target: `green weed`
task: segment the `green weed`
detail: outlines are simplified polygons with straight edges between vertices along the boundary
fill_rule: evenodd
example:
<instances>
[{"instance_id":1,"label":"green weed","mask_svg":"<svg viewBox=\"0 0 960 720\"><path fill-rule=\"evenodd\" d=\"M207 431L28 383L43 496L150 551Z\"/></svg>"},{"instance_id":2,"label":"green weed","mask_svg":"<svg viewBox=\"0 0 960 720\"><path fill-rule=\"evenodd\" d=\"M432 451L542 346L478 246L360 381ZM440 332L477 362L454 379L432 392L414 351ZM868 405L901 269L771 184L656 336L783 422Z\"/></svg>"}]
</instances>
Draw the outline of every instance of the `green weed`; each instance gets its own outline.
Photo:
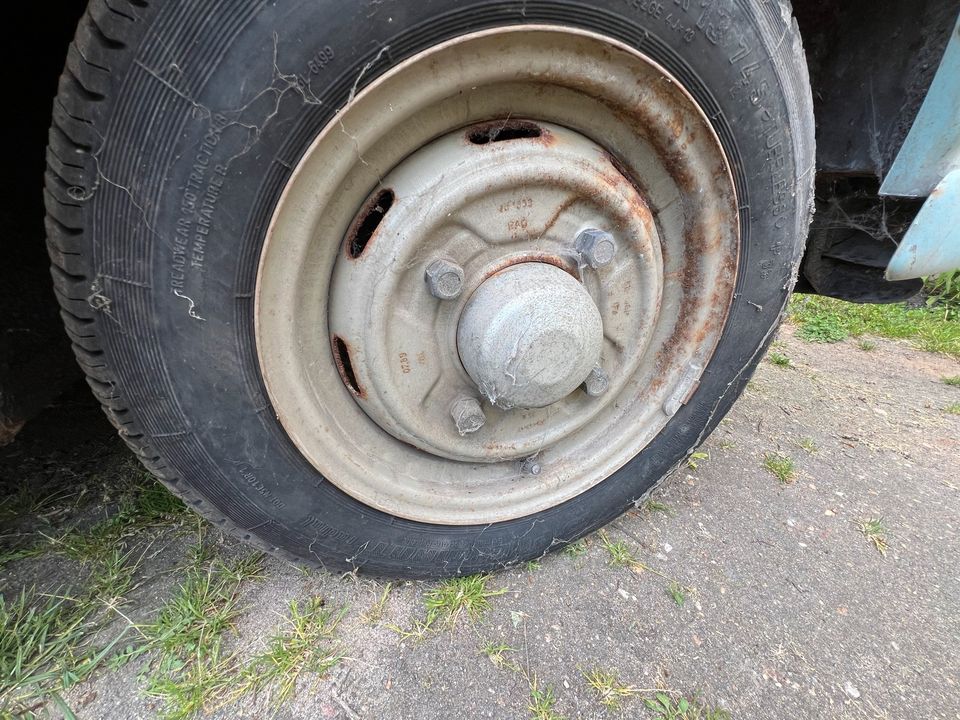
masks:
<instances>
[{"instance_id":1,"label":"green weed","mask_svg":"<svg viewBox=\"0 0 960 720\"><path fill-rule=\"evenodd\" d=\"M9 600L0 595L0 717L30 717L33 709L51 700L62 704L59 693L86 679L101 665L126 632L120 632L99 645L96 640L113 618L99 598L89 592L77 597L38 594L35 590L23 590L20 594Z\"/></svg>"},{"instance_id":2,"label":"green weed","mask_svg":"<svg viewBox=\"0 0 960 720\"><path fill-rule=\"evenodd\" d=\"M800 338L811 342L824 343L833 343L841 341L847 338L849 333L839 318L829 315L811 316L803 322L798 332Z\"/></svg>"},{"instance_id":3,"label":"green weed","mask_svg":"<svg viewBox=\"0 0 960 720\"><path fill-rule=\"evenodd\" d=\"M564 720L563 716L556 712L555 707L557 700L554 693L553 688L549 686L541 688L538 683L535 677L530 682L529 686L530 702L528 709L533 720Z\"/></svg>"},{"instance_id":4,"label":"green weed","mask_svg":"<svg viewBox=\"0 0 960 720\"><path fill-rule=\"evenodd\" d=\"M174 720L188 718L209 706L209 702L223 692L228 684L235 681L231 670L233 661L222 657L222 641L224 633L232 627L240 612L239 600L241 585L246 580L259 577L263 566L263 554L252 554L228 565L218 560L193 565L187 569L185 579L174 595L163 607L154 621L140 628L145 641L121 660L126 661L139 654L155 651L147 681L146 694L164 701L166 719Z\"/></svg>"},{"instance_id":5,"label":"green weed","mask_svg":"<svg viewBox=\"0 0 960 720\"><path fill-rule=\"evenodd\" d=\"M491 608L490 598L504 594L507 589L489 590L487 586L491 576L481 574L445 580L425 594L426 620L428 626L439 620L448 624L454 623L460 615L465 613L471 620L477 620Z\"/></svg>"},{"instance_id":6,"label":"green weed","mask_svg":"<svg viewBox=\"0 0 960 720\"><path fill-rule=\"evenodd\" d=\"M708 452L699 451L691 454L687 461L688 468L692 470L697 470L700 462L711 458Z\"/></svg>"},{"instance_id":7,"label":"green weed","mask_svg":"<svg viewBox=\"0 0 960 720\"><path fill-rule=\"evenodd\" d=\"M888 549L887 535L888 531L882 518L869 518L856 523L857 528L868 540L882 556L886 556Z\"/></svg>"},{"instance_id":8,"label":"green weed","mask_svg":"<svg viewBox=\"0 0 960 720\"><path fill-rule=\"evenodd\" d=\"M614 710L619 709L625 699L640 692L637 688L623 684L614 673L598 669L587 671L581 670L581 673L594 693L598 701L604 706Z\"/></svg>"},{"instance_id":9,"label":"green weed","mask_svg":"<svg viewBox=\"0 0 960 720\"><path fill-rule=\"evenodd\" d=\"M686 601L686 589L680 583L673 581L665 589L666 593L678 607L683 607Z\"/></svg>"},{"instance_id":10,"label":"green weed","mask_svg":"<svg viewBox=\"0 0 960 720\"><path fill-rule=\"evenodd\" d=\"M306 673L322 677L344 657L333 642L335 632L345 613L343 609L336 611L326 608L322 598L312 598L303 603L292 601L289 606L290 615L276 635L271 639L269 649L255 658L241 673L242 680L233 693L235 697L269 691L271 695L271 702L276 706L285 701L293 694L298 679Z\"/></svg>"},{"instance_id":11,"label":"green weed","mask_svg":"<svg viewBox=\"0 0 960 720\"><path fill-rule=\"evenodd\" d=\"M960 270L949 271L925 279L925 291L927 295L926 306L932 310L938 311L942 310L944 320L956 319L960 313Z\"/></svg>"},{"instance_id":12,"label":"green weed","mask_svg":"<svg viewBox=\"0 0 960 720\"><path fill-rule=\"evenodd\" d=\"M566 545L562 551L564 555L570 558L578 558L584 555L588 550L588 544L586 539L581 539Z\"/></svg>"},{"instance_id":13,"label":"green weed","mask_svg":"<svg viewBox=\"0 0 960 720\"><path fill-rule=\"evenodd\" d=\"M730 720L730 714L726 711L719 708L709 706L701 703L695 699L691 700L681 697L676 700L666 693L659 692L654 697L645 699L646 706L656 714L656 720Z\"/></svg>"},{"instance_id":14,"label":"green weed","mask_svg":"<svg viewBox=\"0 0 960 720\"><path fill-rule=\"evenodd\" d=\"M796 470L794 461L790 457L777 453L767 453L763 461L763 467L776 477L783 484L791 484L796 478Z\"/></svg>"},{"instance_id":15,"label":"green weed","mask_svg":"<svg viewBox=\"0 0 960 720\"><path fill-rule=\"evenodd\" d=\"M788 368L792 367L792 362L788 356L778 352L769 352L768 359L773 365L784 368Z\"/></svg>"},{"instance_id":16,"label":"green weed","mask_svg":"<svg viewBox=\"0 0 960 720\"><path fill-rule=\"evenodd\" d=\"M646 501L643 505L643 509L650 513L662 513L668 515L673 515L673 510L667 503L651 499Z\"/></svg>"},{"instance_id":17,"label":"green weed","mask_svg":"<svg viewBox=\"0 0 960 720\"><path fill-rule=\"evenodd\" d=\"M601 545L608 553L608 565L615 567L631 567L639 564L632 552L624 541L611 541L604 531L599 533Z\"/></svg>"},{"instance_id":18,"label":"green weed","mask_svg":"<svg viewBox=\"0 0 960 720\"><path fill-rule=\"evenodd\" d=\"M960 324L955 317L945 317L943 313L926 308L910 308L903 304L881 305L847 303L839 300L819 296L797 295L790 301L789 320L798 327L798 335L803 339L819 342L836 342L848 336L858 337L865 335L906 340L919 349L960 357Z\"/></svg>"},{"instance_id":19,"label":"green weed","mask_svg":"<svg viewBox=\"0 0 960 720\"><path fill-rule=\"evenodd\" d=\"M511 653L516 652L516 649L508 645L501 643L488 643L483 647L481 651L491 662L496 668L510 670L515 672L519 672L520 668L518 664L507 657L507 653Z\"/></svg>"},{"instance_id":20,"label":"green weed","mask_svg":"<svg viewBox=\"0 0 960 720\"><path fill-rule=\"evenodd\" d=\"M15 714L27 707L41 707L50 701L66 708L58 693L85 679L98 668L108 663L116 645L129 633L130 628L112 633L112 639L108 639L109 629L127 595L134 587L133 577L142 560L143 550L114 542L97 551L93 559L84 557L86 580L80 588L48 594L38 593L35 589L24 590L14 599L8 600L0 596L0 718L5 712Z\"/></svg>"},{"instance_id":21,"label":"green weed","mask_svg":"<svg viewBox=\"0 0 960 720\"><path fill-rule=\"evenodd\" d=\"M390 594L393 588L393 582L388 582L384 588L383 592L379 595L373 605L365 612L361 616L364 621L371 624L377 624L383 617Z\"/></svg>"}]
</instances>

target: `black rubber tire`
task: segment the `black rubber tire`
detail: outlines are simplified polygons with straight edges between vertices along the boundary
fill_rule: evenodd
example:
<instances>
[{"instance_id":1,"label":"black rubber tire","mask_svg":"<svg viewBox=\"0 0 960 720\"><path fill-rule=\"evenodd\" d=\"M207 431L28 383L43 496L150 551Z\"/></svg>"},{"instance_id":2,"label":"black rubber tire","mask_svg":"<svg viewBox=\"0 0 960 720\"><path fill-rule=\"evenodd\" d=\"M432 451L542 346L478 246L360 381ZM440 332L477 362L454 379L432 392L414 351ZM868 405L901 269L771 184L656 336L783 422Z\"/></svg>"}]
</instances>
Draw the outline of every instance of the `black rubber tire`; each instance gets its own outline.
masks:
<instances>
[{"instance_id":1,"label":"black rubber tire","mask_svg":"<svg viewBox=\"0 0 960 720\"><path fill-rule=\"evenodd\" d=\"M292 560L388 576L431 577L473 573L532 558L603 526L639 500L702 441L738 397L780 320L795 276L811 212L814 154L811 93L800 39L787 2L655 0L312 0L269 3L258 0L92 0L72 43L54 107L46 180L47 230L55 288L75 353L106 413L147 467L203 515L239 537ZM642 50L678 77L709 115L734 167L743 235L737 292L724 335L697 392L649 447L615 475L570 502L523 519L488 526L446 527L408 521L371 509L338 490L301 457L277 421L260 378L253 337L251 301L263 233L282 187L306 146L357 86L363 86L397 62L439 41L478 29L517 23L566 24L607 34ZM210 231L184 243L177 229L203 216Z\"/></svg>"}]
</instances>

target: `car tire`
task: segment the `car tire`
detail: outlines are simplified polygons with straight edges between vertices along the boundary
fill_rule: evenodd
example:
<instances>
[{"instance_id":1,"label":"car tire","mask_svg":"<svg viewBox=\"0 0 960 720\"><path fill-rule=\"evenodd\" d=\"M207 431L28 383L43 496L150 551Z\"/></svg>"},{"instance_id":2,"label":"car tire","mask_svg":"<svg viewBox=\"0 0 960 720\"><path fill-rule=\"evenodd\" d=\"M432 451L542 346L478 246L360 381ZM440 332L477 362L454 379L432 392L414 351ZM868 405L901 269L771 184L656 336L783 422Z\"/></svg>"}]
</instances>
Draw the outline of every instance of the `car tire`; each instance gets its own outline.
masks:
<instances>
[{"instance_id":1,"label":"car tire","mask_svg":"<svg viewBox=\"0 0 960 720\"><path fill-rule=\"evenodd\" d=\"M721 0L699 3L646 1L373 0L304 2L92 0L72 42L53 109L46 172L47 239L56 294L77 359L112 423L148 469L208 520L249 543L296 562L394 577L423 578L482 572L535 558L601 527L636 504L700 444L740 395L784 314L806 238L813 198L814 132L811 93L800 37L788 3ZM629 460L574 497L519 517L493 522L430 522L392 513L339 487L312 464L262 374L255 319L258 269L274 212L301 159L337 112L411 57L471 33L529 26L562 27L603 37L639 53L677 80L705 115L729 163L739 230L735 284L711 358L656 435Z\"/></svg>"}]
</instances>

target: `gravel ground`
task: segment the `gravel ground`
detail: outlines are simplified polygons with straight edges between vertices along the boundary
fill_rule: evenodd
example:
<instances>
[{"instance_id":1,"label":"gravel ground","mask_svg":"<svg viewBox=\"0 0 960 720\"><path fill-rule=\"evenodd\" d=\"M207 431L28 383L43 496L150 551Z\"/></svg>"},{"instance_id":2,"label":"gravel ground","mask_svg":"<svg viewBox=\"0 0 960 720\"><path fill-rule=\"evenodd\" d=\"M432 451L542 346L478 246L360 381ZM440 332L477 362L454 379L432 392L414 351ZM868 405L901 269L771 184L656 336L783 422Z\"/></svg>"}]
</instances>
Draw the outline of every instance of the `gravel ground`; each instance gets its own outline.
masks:
<instances>
[{"instance_id":1,"label":"gravel ground","mask_svg":"<svg viewBox=\"0 0 960 720\"><path fill-rule=\"evenodd\" d=\"M348 608L336 635L345 658L323 678L303 677L294 696L277 708L266 695L212 712L215 718L529 718L530 677L557 696L555 712L566 718L651 718L640 695L625 698L619 710L601 706L582 673L599 668L640 689L666 688L726 709L735 718L960 718L960 473L960 417L943 410L960 399L960 388L943 385L942 377L960 375L960 362L880 339L870 352L853 340L827 346L801 342L787 326L775 351L792 360L790 368L765 361L744 396L701 450L708 455L672 475L653 496L670 512L637 509L606 529L610 541L624 541L650 570L613 567L599 537L578 557L554 554L535 567L502 572L489 579L488 588L506 592L490 599L492 608L474 623L465 616L418 639L405 638L389 626L407 628L424 615L423 596L433 585L409 582L391 587L380 618L369 616L387 584L359 577L306 572L269 558L262 578L244 583L241 616L225 642L243 655L257 652L275 632L291 600L322 596L330 607ZM91 405L82 394L50 410L13 445L0 452L0 471L62 477L62 483L126 460L126 452L102 421L91 419ZM162 707L142 695L145 658L114 670L103 670L65 696L80 719L157 718ZM179 576L163 571L182 563L190 541L182 531L161 535L141 573L141 585L125 613L135 621L149 617L175 589ZM30 583L69 583L78 570L68 562L44 557L10 564L0 582L6 593ZM883 517L888 547L885 556L857 529L857 522ZM783 484L763 466L769 452L792 458L796 479ZM523 673L498 666L480 651L488 643L504 643ZM672 581L687 589L682 607L667 593ZM232 539L219 538L219 553L243 551Z\"/></svg>"}]
</instances>

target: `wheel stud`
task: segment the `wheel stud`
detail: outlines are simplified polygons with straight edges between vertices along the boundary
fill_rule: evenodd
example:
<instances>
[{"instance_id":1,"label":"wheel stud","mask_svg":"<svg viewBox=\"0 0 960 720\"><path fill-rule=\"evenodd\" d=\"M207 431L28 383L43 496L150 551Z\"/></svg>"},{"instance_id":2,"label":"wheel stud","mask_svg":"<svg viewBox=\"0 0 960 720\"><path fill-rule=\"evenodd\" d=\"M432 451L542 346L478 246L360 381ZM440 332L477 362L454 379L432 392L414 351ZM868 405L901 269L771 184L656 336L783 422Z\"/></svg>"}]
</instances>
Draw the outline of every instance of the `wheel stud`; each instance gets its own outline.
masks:
<instances>
[{"instance_id":1,"label":"wheel stud","mask_svg":"<svg viewBox=\"0 0 960 720\"><path fill-rule=\"evenodd\" d=\"M611 233L597 229L588 229L581 232L575 240L575 248L584 262L594 269L610 265L617 251L616 241Z\"/></svg>"},{"instance_id":2,"label":"wheel stud","mask_svg":"<svg viewBox=\"0 0 960 720\"><path fill-rule=\"evenodd\" d=\"M594 398L599 397L605 393L609 387L609 378L605 371L599 365L592 370L584 384L584 389L587 395Z\"/></svg>"},{"instance_id":3,"label":"wheel stud","mask_svg":"<svg viewBox=\"0 0 960 720\"><path fill-rule=\"evenodd\" d=\"M425 272L425 277L430 293L435 297L441 300L453 300L460 296L463 290L464 278L464 271L459 265L444 259L437 259L430 263Z\"/></svg>"},{"instance_id":4,"label":"wheel stud","mask_svg":"<svg viewBox=\"0 0 960 720\"><path fill-rule=\"evenodd\" d=\"M451 407L451 414L455 423L457 430L462 437L479 431L484 425L486 421L486 417L480 404L475 398L465 397L455 401Z\"/></svg>"},{"instance_id":5,"label":"wheel stud","mask_svg":"<svg viewBox=\"0 0 960 720\"><path fill-rule=\"evenodd\" d=\"M533 456L527 458L520 463L520 470L523 475L538 476L542 471L542 467L539 461Z\"/></svg>"}]
</instances>

